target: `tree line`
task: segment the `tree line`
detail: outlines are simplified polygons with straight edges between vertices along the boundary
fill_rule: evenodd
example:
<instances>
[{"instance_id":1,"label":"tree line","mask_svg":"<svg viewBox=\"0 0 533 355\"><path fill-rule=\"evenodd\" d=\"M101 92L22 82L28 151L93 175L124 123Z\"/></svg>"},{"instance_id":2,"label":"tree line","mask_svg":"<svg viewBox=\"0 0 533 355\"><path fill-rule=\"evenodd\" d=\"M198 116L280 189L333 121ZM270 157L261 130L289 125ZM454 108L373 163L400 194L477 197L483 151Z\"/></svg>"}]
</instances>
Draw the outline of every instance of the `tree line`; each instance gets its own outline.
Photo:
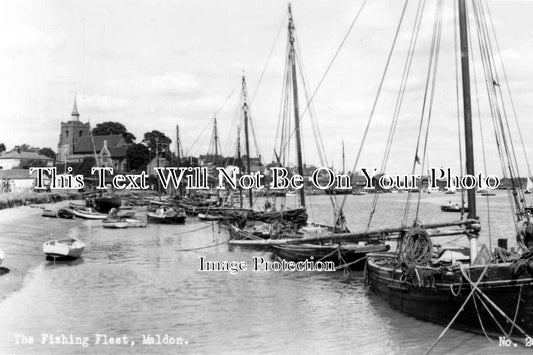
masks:
<instances>
[{"instance_id":1,"label":"tree line","mask_svg":"<svg viewBox=\"0 0 533 355\"><path fill-rule=\"evenodd\" d=\"M173 141L162 132L155 130L144 133L142 141L136 144L136 137L122 124L118 122L107 121L96 125L92 130L93 136L118 135L122 135L126 143L130 144L127 151L126 155L129 171L137 171L144 170L150 161L157 156L159 156L171 162L177 158L170 152L170 145ZM42 148L37 148L27 144L22 144L14 147L14 150L21 152L36 152L55 160L56 156L54 150L48 147ZM74 173L80 173L86 175L90 175L90 168L95 165L94 158L88 156L82 162L68 165L72 167ZM0 154L7 150L4 143L0 143ZM35 166L39 166L39 162L28 162L24 165ZM27 168L22 166L19 168Z\"/></svg>"}]
</instances>

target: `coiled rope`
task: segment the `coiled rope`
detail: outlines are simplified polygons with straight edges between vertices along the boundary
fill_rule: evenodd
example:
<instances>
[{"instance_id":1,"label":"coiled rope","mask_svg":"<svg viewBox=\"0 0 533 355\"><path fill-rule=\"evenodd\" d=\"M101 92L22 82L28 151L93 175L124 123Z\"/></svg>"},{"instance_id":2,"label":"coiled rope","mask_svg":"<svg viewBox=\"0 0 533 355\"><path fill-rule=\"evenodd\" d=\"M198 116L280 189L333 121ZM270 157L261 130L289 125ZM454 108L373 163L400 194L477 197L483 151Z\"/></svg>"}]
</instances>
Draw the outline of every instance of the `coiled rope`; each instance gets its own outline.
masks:
<instances>
[{"instance_id":1,"label":"coiled rope","mask_svg":"<svg viewBox=\"0 0 533 355\"><path fill-rule=\"evenodd\" d=\"M398 259L406 264L406 265L411 266L427 265L431 260L433 253L433 246L428 232L417 224L411 228L408 233L400 238L398 245Z\"/></svg>"}]
</instances>

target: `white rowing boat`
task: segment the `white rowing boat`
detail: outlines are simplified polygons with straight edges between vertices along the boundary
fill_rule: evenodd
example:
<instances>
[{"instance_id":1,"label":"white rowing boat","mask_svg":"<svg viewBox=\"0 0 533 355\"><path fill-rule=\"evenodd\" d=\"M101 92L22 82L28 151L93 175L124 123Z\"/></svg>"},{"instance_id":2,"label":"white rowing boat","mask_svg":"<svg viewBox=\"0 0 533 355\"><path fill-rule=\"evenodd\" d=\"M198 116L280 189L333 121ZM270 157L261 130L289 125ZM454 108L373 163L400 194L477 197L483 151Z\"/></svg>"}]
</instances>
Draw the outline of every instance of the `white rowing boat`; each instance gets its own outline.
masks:
<instances>
[{"instance_id":1,"label":"white rowing boat","mask_svg":"<svg viewBox=\"0 0 533 355\"><path fill-rule=\"evenodd\" d=\"M72 213L77 217L87 219L99 219L104 220L107 216L107 214L103 214L98 212L94 209L89 207L78 207L74 208L70 207L72 208Z\"/></svg>"},{"instance_id":2,"label":"white rowing boat","mask_svg":"<svg viewBox=\"0 0 533 355\"><path fill-rule=\"evenodd\" d=\"M75 238L67 238L69 239L56 240L48 241L43 244L43 251L47 257L56 258L68 258L73 259L77 258L81 256L83 252L85 247L85 243Z\"/></svg>"}]
</instances>

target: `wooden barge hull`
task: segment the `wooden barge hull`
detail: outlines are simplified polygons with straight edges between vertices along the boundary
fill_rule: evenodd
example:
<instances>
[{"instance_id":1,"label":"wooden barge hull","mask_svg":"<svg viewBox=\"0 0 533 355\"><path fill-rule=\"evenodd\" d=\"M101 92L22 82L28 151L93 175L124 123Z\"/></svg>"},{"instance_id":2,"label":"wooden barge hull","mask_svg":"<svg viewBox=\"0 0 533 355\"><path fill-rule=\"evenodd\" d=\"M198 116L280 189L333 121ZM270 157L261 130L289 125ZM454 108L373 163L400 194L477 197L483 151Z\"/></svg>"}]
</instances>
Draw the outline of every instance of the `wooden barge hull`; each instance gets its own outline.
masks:
<instances>
[{"instance_id":1,"label":"wooden barge hull","mask_svg":"<svg viewBox=\"0 0 533 355\"><path fill-rule=\"evenodd\" d=\"M168 224L181 224L185 223L186 217L185 215L171 216L159 216L148 214L147 217L148 217L148 221L153 223Z\"/></svg>"},{"instance_id":2,"label":"wooden barge hull","mask_svg":"<svg viewBox=\"0 0 533 355\"><path fill-rule=\"evenodd\" d=\"M365 263L364 259L367 253L383 252L388 250L388 246L384 245L351 246L350 247L344 246L339 247L335 245L285 245L273 246L274 252L279 258L296 262L308 260L320 261L324 262L331 261L335 263L335 267L357 261L361 261L348 266L353 270L363 271Z\"/></svg>"},{"instance_id":3,"label":"wooden barge hull","mask_svg":"<svg viewBox=\"0 0 533 355\"><path fill-rule=\"evenodd\" d=\"M422 320L444 325L448 325L464 303L473 288L459 270L429 277L423 275L413 283L407 280L400 269L393 269L392 264L384 265L377 264L371 257L367 263L367 281L372 291L386 301L394 308ZM500 308L510 319L514 319L516 314L516 324L531 336L533 332L533 282L532 269L533 265L529 264L529 270L524 270L518 275L513 275L513 268L508 264L492 264L488 269L485 276L478 285L479 290ZM451 327L470 332L483 334L483 328L487 334L495 336L502 336L503 332L498 326L495 319L507 333L511 330L512 324L503 316L482 296L473 295L466 304L462 312L454 322ZM468 267L471 281L475 284L483 272L484 266ZM524 343L525 337L514 327L511 335L517 340ZM483 305L480 299L484 302L490 311Z\"/></svg>"}]
</instances>

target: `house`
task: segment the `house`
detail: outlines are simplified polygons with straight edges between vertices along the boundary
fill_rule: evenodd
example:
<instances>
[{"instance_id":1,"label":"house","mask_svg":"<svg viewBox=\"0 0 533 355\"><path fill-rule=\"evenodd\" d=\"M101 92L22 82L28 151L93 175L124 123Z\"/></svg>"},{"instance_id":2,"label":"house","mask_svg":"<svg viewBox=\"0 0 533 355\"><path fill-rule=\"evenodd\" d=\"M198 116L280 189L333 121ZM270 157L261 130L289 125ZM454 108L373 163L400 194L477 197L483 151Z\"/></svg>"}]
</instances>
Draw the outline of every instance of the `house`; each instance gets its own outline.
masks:
<instances>
[{"instance_id":1,"label":"house","mask_svg":"<svg viewBox=\"0 0 533 355\"><path fill-rule=\"evenodd\" d=\"M27 192L31 192L36 184L37 172L29 173L29 169L10 169L8 170L0 170L0 192L15 192L20 193ZM49 185L49 178L46 176L44 181L45 185Z\"/></svg>"},{"instance_id":2,"label":"house","mask_svg":"<svg viewBox=\"0 0 533 355\"><path fill-rule=\"evenodd\" d=\"M31 152L12 150L12 151L4 153L0 155L0 169L5 169L25 168L30 166L28 165L39 166L53 166L53 159L35 152Z\"/></svg>"}]
</instances>

